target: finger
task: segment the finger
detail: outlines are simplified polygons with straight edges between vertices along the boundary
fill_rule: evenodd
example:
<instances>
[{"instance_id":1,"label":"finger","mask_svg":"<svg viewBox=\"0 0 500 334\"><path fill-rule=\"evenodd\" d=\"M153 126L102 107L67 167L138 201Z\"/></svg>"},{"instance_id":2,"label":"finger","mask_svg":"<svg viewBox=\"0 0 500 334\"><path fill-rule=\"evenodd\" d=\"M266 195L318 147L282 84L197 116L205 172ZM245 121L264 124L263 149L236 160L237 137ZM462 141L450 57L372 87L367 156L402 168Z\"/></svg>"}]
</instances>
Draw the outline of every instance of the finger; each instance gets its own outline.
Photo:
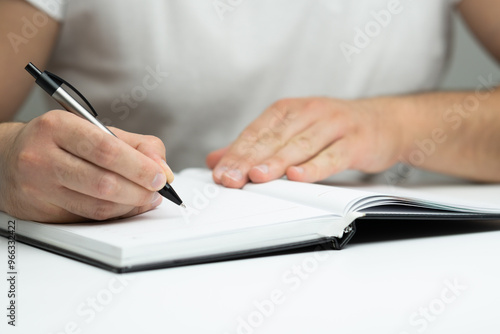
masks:
<instances>
[{"instance_id":1,"label":"finger","mask_svg":"<svg viewBox=\"0 0 500 334\"><path fill-rule=\"evenodd\" d=\"M150 204L139 207L132 207L99 200L73 191L68 189L63 188L58 192L61 196L52 196L49 200L53 203L45 202L44 204L47 212L40 215L39 222L62 223L82 222L91 220L96 221L131 217L151 210L161 204L162 200L161 195L158 200Z\"/></svg>"},{"instance_id":2,"label":"finger","mask_svg":"<svg viewBox=\"0 0 500 334\"><path fill-rule=\"evenodd\" d=\"M148 205L133 208L133 209L124 215L123 215L118 218L126 218L138 215L144 213L153 209L159 206L162 202L162 197L160 196L156 201Z\"/></svg>"},{"instance_id":3,"label":"finger","mask_svg":"<svg viewBox=\"0 0 500 334\"><path fill-rule=\"evenodd\" d=\"M137 150L153 160L159 164L164 171L167 177L167 182L172 183L174 179L174 175L171 169L166 162L166 151L165 146L161 139L155 136L143 135L127 132L116 128L112 128L112 132L116 135L122 140Z\"/></svg>"},{"instance_id":4,"label":"finger","mask_svg":"<svg viewBox=\"0 0 500 334\"><path fill-rule=\"evenodd\" d=\"M160 196L158 192L148 190L125 178L120 175L97 166L59 149L54 151L53 166L60 185L77 192L96 198L120 204L135 206L139 206L148 205L154 202Z\"/></svg>"},{"instance_id":5,"label":"finger","mask_svg":"<svg viewBox=\"0 0 500 334\"><path fill-rule=\"evenodd\" d=\"M241 134L229 148L216 166L213 173L215 182L220 183L227 187L238 188L242 187L248 180L248 171L254 166L271 156L281 148L288 139L297 133L308 127L311 121L311 117L306 116L297 121L299 110L303 103L301 99L278 102L268 109L244 130Z\"/></svg>"},{"instance_id":6,"label":"finger","mask_svg":"<svg viewBox=\"0 0 500 334\"><path fill-rule=\"evenodd\" d=\"M229 147L225 147L211 152L207 155L206 162L207 166L211 169L214 169L217 164L223 156L227 151Z\"/></svg>"},{"instance_id":7,"label":"finger","mask_svg":"<svg viewBox=\"0 0 500 334\"><path fill-rule=\"evenodd\" d=\"M51 204L73 215L75 220L81 220L81 217L86 218L88 220L102 221L122 216L132 211L135 208L132 206L124 205L102 200L85 195L63 187L59 187L58 191L54 191L48 196L47 201ZM57 218L55 222L68 222L61 219L69 219L68 215L58 213Z\"/></svg>"},{"instance_id":8,"label":"finger","mask_svg":"<svg viewBox=\"0 0 500 334\"><path fill-rule=\"evenodd\" d=\"M316 123L301 133L291 138L289 142L274 155L264 161L259 165L252 168L249 172L249 177L252 182L258 183L265 182L282 177L285 173L288 167L295 166L311 159L342 135L341 126L343 125L339 122L335 122L330 126L325 126L324 124Z\"/></svg>"},{"instance_id":9,"label":"finger","mask_svg":"<svg viewBox=\"0 0 500 334\"><path fill-rule=\"evenodd\" d=\"M71 114L66 117L60 117L55 121L63 124L54 124L53 134L55 143L61 148L87 161L110 171L114 172L151 191L155 191L161 189L165 184L167 180L164 170L154 161L129 145L123 141L102 131L90 123Z\"/></svg>"},{"instance_id":10,"label":"finger","mask_svg":"<svg viewBox=\"0 0 500 334\"><path fill-rule=\"evenodd\" d=\"M308 182L316 182L324 179L332 175L348 169L352 162L351 154L352 150L345 139L342 139L337 141L322 151L316 156L310 160L297 166L292 166L287 168L286 173L288 179L293 181Z\"/></svg>"}]
</instances>

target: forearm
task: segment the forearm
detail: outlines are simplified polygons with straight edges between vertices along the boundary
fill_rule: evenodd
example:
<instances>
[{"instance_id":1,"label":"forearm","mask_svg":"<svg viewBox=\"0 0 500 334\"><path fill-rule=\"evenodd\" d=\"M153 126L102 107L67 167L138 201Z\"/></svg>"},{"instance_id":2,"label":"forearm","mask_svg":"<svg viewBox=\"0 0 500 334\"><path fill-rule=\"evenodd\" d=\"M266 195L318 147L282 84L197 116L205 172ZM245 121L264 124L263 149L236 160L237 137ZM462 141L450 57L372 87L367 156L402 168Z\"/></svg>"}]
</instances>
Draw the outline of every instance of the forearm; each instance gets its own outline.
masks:
<instances>
[{"instance_id":1,"label":"forearm","mask_svg":"<svg viewBox=\"0 0 500 334\"><path fill-rule=\"evenodd\" d=\"M25 1L11 0L1 0L0 5L0 73L2 74L0 82L0 122L11 120L25 99L33 84L33 79L23 70L28 62L32 62L43 69L48 61L52 48L55 43L59 27L59 23ZM36 34L28 37L24 32L27 24L33 25L37 30ZM35 26L34 18L40 20L44 23Z\"/></svg>"},{"instance_id":2,"label":"forearm","mask_svg":"<svg viewBox=\"0 0 500 334\"><path fill-rule=\"evenodd\" d=\"M401 128L402 143L399 160L412 166L453 175L479 181L500 182L500 88L492 89L482 91L452 92L433 93L395 98L390 104L395 117L398 117Z\"/></svg>"}]
</instances>

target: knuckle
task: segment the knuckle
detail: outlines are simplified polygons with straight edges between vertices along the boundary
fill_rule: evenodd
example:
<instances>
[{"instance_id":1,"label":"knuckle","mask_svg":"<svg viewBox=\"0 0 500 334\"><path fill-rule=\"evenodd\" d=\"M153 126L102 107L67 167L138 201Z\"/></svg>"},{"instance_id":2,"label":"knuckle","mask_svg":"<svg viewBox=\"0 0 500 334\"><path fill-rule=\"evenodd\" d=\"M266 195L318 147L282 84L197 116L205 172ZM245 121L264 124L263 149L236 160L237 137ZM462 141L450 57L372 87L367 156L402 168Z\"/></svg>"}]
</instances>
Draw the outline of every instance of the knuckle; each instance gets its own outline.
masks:
<instances>
[{"instance_id":1,"label":"knuckle","mask_svg":"<svg viewBox=\"0 0 500 334\"><path fill-rule=\"evenodd\" d=\"M325 150L324 156L327 162L327 165L330 166L336 166L338 163L340 159L340 155L336 152L331 151L327 150L326 152Z\"/></svg>"},{"instance_id":2,"label":"knuckle","mask_svg":"<svg viewBox=\"0 0 500 334\"><path fill-rule=\"evenodd\" d=\"M256 161L260 160L259 157L260 157L258 151L255 147L251 147L253 148L249 149L238 157L236 157L231 161L233 161L233 165L240 167L249 168L249 166L254 164Z\"/></svg>"},{"instance_id":3,"label":"knuckle","mask_svg":"<svg viewBox=\"0 0 500 334\"><path fill-rule=\"evenodd\" d=\"M273 109L281 111L286 111L293 102L295 100L292 98L284 98L279 100L278 100L272 104L270 109L273 110Z\"/></svg>"},{"instance_id":4,"label":"knuckle","mask_svg":"<svg viewBox=\"0 0 500 334\"><path fill-rule=\"evenodd\" d=\"M225 160L221 162L221 166L222 164L227 170L236 169L237 169L240 164L239 165L240 158L237 157L233 155L229 155L229 156L225 158Z\"/></svg>"},{"instance_id":5,"label":"knuckle","mask_svg":"<svg viewBox=\"0 0 500 334\"><path fill-rule=\"evenodd\" d=\"M272 114L269 123L269 127L272 131L276 133L280 132L284 132L290 124L295 121L301 112L304 99L290 98L284 99L278 101L272 105L268 112Z\"/></svg>"},{"instance_id":6,"label":"knuckle","mask_svg":"<svg viewBox=\"0 0 500 334\"><path fill-rule=\"evenodd\" d=\"M80 201L71 200L67 199L64 206L64 210L80 216L85 216L83 217L91 218L89 214L86 214L87 211L90 211L85 207L84 202Z\"/></svg>"},{"instance_id":7,"label":"knuckle","mask_svg":"<svg viewBox=\"0 0 500 334\"><path fill-rule=\"evenodd\" d=\"M277 147L282 146L283 134L278 131L274 131L270 128L264 128L259 131L258 141L257 139L257 145L268 146L273 146Z\"/></svg>"},{"instance_id":8,"label":"knuckle","mask_svg":"<svg viewBox=\"0 0 500 334\"><path fill-rule=\"evenodd\" d=\"M35 151L28 149L24 149L19 152L17 156L17 161L16 166L18 170L23 171L31 171L39 165L42 159L40 155Z\"/></svg>"},{"instance_id":9,"label":"knuckle","mask_svg":"<svg viewBox=\"0 0 500 334\"><path fill-rule=\"evenodd\" d=\"M270 121L269 127L275 132L283 131L287 126L296 116L296 108L292 107L296 104L295 99L285 99L276 102L270 109L270 111L272 114Z\"/></svg>"},{"instance_id":10,"label":"knuckle","mask_svg":"<svg viewBox=\"0 0 500 334\"><path fill-rule=\"evenodd\" d=\"M101 221L113 218L113 209L112 204L104 202L97 204L96 206L92 208L90 213L90 217L87 217L94 220Z\"/></svg>"},{"instance_id":11,"label":"knuckle","mask_svg":"<svg viewBox=\"0 0 500 334\"><path fill-rule=\"evenodd\" d=\"M245 130L240 136L239 140L235 144L227 155L228 158L232 158L235 160L237 160L248 155L252 156L257 154L256 142L260 139L258 138L257 133L252 130Z\"/></svg>"},{"instance_id":12,"label":"knuckle","mask_svg":"<svg viewBox=\"0 0 500 334\"><path fill-rule=\"evenodd\" d=\"M253 161L255 161L255 156L249 152L241 157L235 158L230 157L224 162L224 166L228 169L226 170L233 170L237 169L242 171L247 170L253 165Z\"/></svg>"},{"instance_id":13,"label":"knuckle","mask_svg":"<svg viewBox=\"0 0 500 334\"><path fill-rule=\"evenodd\" d=\"M21 170L24 166L30 167L34 164L37 159L36 155L32 151L25 149L19 152L17 156L16 162L17 162L16 167Z\"/></svg>"},{"instance_id":14,"label":"knuckle","mask_svg":"<svg viewBox=\"0 0 500 334\"><path fill-rule=\"evenodd\" d=\"M306 136L300 136L292 140L291 144L298 150L305 153L309 154L313 153L313 144L311 138L310 138Z\"/></svg>"},{"instance_id":15,"label":"knuckle","mask_svg":"<svg viewBox=\"0 0 500 334\"><path fill-rule=\"evenodd\" d=\"M324 152L325 165L324 169L330 172L328 174L332 174L349 167L349 161L348 156L346 152L342 150L328 150Z\"/></svg>"},{"instance_id":16,"label":"knuckle","mask_svg":"<svg viewBox=\"0 0 500 334\"><path fill-rule=\"evenodd\" d=\"M142 184L150 186L149 185L149 184L154 178L158 172L158 168L155 163L153 163L148 161L144 161L142 162L137 162L138 166L136 170L135 178Z\"/></svg>"},{"instance_id":17,"label":"knuckle","mask_svg":"<svg viewBox=\"0 0 500 334\"><path fill-rule=\"evenodd\" d=\"M118 193L118 181L116 176L110 173L105 173L99 177L97 184L97 193L100 198L108 198L113 195L117 193Z\"/></svg>"},{"instance_id":18,"label":"knuckle","mask_svg":"<svg viewBox=\"0 0 500 334\"><path fill-rule=\"evenodd\" d=\"M105 167L114 165L120 155L119 146L117 142L110 136L104 136L104 133L99 140L98 138L97 144L94 150L94 154L96 163L101 166L105 166Z\"/></svg>"},{"instance_id":19,"label":"knuckle","mask_svg":"<svg viewBox=\"0 0 500 334\"><path fill-rule=\"evenodd\" d=\"M337 111L337 112L331 115L330 118L332 121L342 125L342 129L356 130L352 128L355 123L353 119L353 114L340 111Z\"/></svg>"},{"instance_id":20,"label":"knuckle","mask_svg":"<svg viewBox=\"0 0 500 334\"><path fill-rule=\"evenodd\" d=\"M101 201L103 200L95 199L90 202L67 199L65 205L57 215L58 217L64 214L70 213L92 220L100 221L109 219L115 216L114 212L114 208L115 204L111 202ZM52 213L55 215L57 213Z\"/></svg>"},{"instance_id":21,"label":"knuckle","mask_svg":"<svg viewBox=\"0 0 500 334\"><path fill-rule=\"evenodd\" d=\"M229 159L224 162L224 166L227 167L228 170L237 169L238 169L239 165L240 165L239 160L236 159L231 157L229 157L227 158Z\"/></svg>"},{"instance_id":22,"label":"knuckle","mask_svg":"<svg viewBox=\"0 0 500 334\"><path fill-rule=\"evenodd\" d=\"M58 125L59 123L60 125L60 113L53 111L52 112L48 112L36 118L36 120L35 125L38 130L45 131L50 131L55 130Z\"/></svg>"},{"instance_id":23,"label":"knuckle","mask_svg":"<svg viewBox=\"0 0 500 334\"><path fill-rule=\"evenodd\" d=\"M149 145L164 151L165 150L165 146L162 140L157 137L148 135L144 137L145 141L148 145Z\"/></svg>"},{"instance_id":24,"label":"knuckle","mask_svg":"<svg viewBox=\"0 0 500 334\"><path fill-rule=\"evenodd\" d=\"M258 137L258 133L254 130L249 128L245 128L241 133L238 139L242 142L247 143L255 142L256 141Z\"/></svg>"},{"instance_id":25,"label":"knuckle","mask_svg":"<svg viewBox=\"0 0 500 334\"><path fill-rule=\"evenodd\" d=\"M35 194L38 195L40 191L35 187L31 184L26 182L22 182L21 184L16 185L17 191L18 189L18 194L20 194L23 196L34 196ZM23 207L24 205L25 204L20 201L21 202L17 203L20 207Z\"/></svg>"},{"instance_id":26,"label":"knuckle","mask_svg":"<svg viewBox=\"0 0 500 334\"><path fill-rule=\"evenodd\" d=\"M326 101L322 99L315 98L313 99L309 99L306 103L305 101L304 109L305 111L310 112L316 112L320 110L322 110L326 108Z\"/></svg>"}]
</instances>

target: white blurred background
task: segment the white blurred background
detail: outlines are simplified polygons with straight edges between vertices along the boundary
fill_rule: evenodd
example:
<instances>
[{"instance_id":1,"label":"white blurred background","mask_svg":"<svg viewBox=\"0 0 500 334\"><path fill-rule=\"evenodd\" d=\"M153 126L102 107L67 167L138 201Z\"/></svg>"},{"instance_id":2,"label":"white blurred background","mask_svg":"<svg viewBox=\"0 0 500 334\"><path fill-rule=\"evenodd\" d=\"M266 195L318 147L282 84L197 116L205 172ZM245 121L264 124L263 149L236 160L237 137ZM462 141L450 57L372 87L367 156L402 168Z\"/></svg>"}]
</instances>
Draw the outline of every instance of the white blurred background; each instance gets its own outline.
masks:
<instances>
[{"instance_id":1,"label":"white blurred background","mask_svg":"<svg viewBox=\"0 0 500 334\"><path fill-rule=\"evenodd\" d=\"M482 76L486 78L491 74L495 82L500 83L500 67L482 48L476 41L458 17L454 17L453 23L454 27L454 42L450 67L442 84L442 89L448 90L455 89L475 89L479 82L478 77ZM34 89L16 117L17 121L28 121L44 112L48 109L40 97L43 92L39 89Z\"/></svg>"}]
</instances>

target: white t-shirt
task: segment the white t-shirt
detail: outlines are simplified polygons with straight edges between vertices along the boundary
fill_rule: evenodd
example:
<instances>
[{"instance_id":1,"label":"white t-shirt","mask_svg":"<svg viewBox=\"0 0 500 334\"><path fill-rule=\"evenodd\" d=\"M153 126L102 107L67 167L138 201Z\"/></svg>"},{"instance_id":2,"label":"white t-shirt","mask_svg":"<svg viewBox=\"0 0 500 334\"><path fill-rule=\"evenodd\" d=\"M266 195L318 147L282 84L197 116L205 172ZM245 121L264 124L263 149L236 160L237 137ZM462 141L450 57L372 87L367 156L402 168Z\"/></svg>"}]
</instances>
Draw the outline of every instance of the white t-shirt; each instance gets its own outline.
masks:
<instances>
[{"instance_id":1,"label":"white t-shirt","mask_svg":"<svg viewBox=\"0 0 500 334\"><path fill-rule=\"evenodd\" d=\"M450 37L450 14L459 0L169 0L28 0L63 23L59 39L48 68L78 87L96 108L104 122L133 132L156 135L163 140L167 148L167 160L173 171L192 166L203 166L206 154L210 151L229 144L240 131L276 100L286 97L326 96L340 98L354 98L432 90L439 82L447 61Z\"/></svg>"}]
</instances>

